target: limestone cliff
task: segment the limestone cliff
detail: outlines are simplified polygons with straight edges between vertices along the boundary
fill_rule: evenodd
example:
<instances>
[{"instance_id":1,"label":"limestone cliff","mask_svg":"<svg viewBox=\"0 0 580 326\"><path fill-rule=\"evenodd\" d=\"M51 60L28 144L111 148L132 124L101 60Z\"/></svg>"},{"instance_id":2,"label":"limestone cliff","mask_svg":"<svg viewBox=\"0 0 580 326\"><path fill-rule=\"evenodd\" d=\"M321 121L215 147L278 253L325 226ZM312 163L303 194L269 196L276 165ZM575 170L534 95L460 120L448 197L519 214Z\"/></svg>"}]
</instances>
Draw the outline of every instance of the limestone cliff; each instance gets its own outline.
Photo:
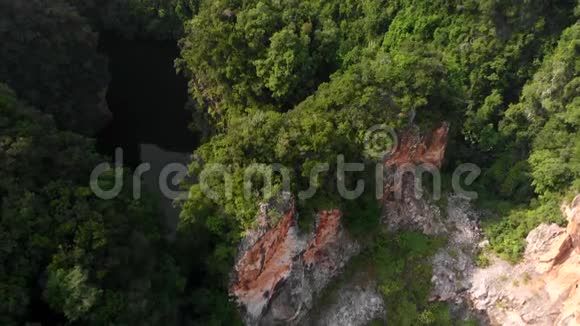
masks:
<instances>
[{"instance_id":1,"label":"limestone cliff","mask_svg":"<svg viewBox=\"0 0 580 326\"><path fill-rule=\"evenodd\" d=\"M297 225L297 215L292 197L286 193L283 199L275 203L262 205L255 228L247 232L239 248L240 254L235 264L230 291L241 308L246 324L253 325L289 324L338 325L364 325L375 318L382 317L385 308L384 303L373 282L343 284L333 305L322 308L315 317L309 314L317 296L341 271L348 261L360 251L360 245L351 238L341 224L342 213L338 210L325 210L318 213L314 232L301 233ZM389 214L384 221L393 231L412 225L421 229L426 225L425 232L430 234L445 232L445 227L435 215L439 215L437 208L424 199L413 197L413 184L406 179L397 184L395 174L416 165L441 166L447 142L448 125L444 124L427 134L422 135L414 127L400 134L400 141L395 150L385 161L387 186L383 200L385 211ZM402 199L394 195L398 188L402 191Z\"/></svg>"},{"instance_id":2,"label":"limestone cliff","mask_svg":"<svg viewBox=\"0 0 580 326\"><path fill-rule=\"evenodd\" d=\"M523 261L513 266L497 259L490 267L476 270L471 278L472 286L469 293L475 308L484 311L493 325L522 325L563 326L580 325L580 292L578 288L580 283L580 195L571 204L563 207L563 211L569 220L567 229L554 225L541 225L527 236L527 246Z\"/></svg>"},{"instance_id":3,"label":"limestone cliff","mask_svg":"<svg viewBox=\"0 0 580 326\"><path fill-rule=\"evenodd\" d=\"M427 163L439 168L443 159L446 145L447 124L424 136L414 133L403 134L398 147L384 163L387 170L382 221L387 229L393 231L408 229L449 238L447 244L431 258L433 269L431 300L444 301L451 304L452 314L457 318L478 316L482 325L528 325L557 326L580 325L580 196L562 209L569 221L567 229L554 225L541 225L528 235L526 252L522 262L514 266L495 258L490 267L478 268L473 260L477 252L486 245L479 227L480 213L468 199L454 194L447 195L445 209L435 206L427 196L417 197L415 193L416 184L408 177L395 177L406 163L415 166ZM338 210L327 210L319 212L313 232L302 233L298 231L296 210L291 196L286 194L278 204L263 204L257 219L257 226L247 233L240 247L240 253L233 274L230 290L242 309L245 322L249 325L270 325L274 324L297 325L364 325L370 320L383 314L386 308L372 281L344 283L331 305L318 310L316 316L310 314L318 295L341 271L348 261L360 251L360 245L350 237L341 225L342 213Z\"/></svg>"},{"instance_id":4,"label":"limestone cliff","mask_svg":"<svg viewBox=\"0 0 580 326\"><path fill-rule=\"evenodd\" d=\"M297 216L292 198L287 195L282 208L263 204L258 219L258 226L247 234L240 247L240 256L236 263L230 291L242 308L245 322L249 325L269 325L277 323L290 324L299 324L306 317L306 313L311 309L316 296L340 271L351 258L359 252L360 246L348 236L341 226L342 213L338 210L324 210L317 215L315 231L302 234L298 231ZM283 216L278 222L273 221L278 215Z\"/></svg>"},{"instance_id":5,"label":"limestone cliff","mask_svg":"<svg viewBox=\"0 0 580 326\"><path fill-rule=\"evenodd\" d=\"M445 233L445 227L440 221L438 208L422 196L423 187L417 187L416 181L421 180L421 169L431 169L435 174L442 165L447 144L448 124L444 122L441 126L422 136L417 129L411 128L399 136L399 141L395 150L385 161L385 189L383 199L383 223L393 232L402 229L409 229L419 231L429 235L440 235Z\"/></svg>"}]
</instances>

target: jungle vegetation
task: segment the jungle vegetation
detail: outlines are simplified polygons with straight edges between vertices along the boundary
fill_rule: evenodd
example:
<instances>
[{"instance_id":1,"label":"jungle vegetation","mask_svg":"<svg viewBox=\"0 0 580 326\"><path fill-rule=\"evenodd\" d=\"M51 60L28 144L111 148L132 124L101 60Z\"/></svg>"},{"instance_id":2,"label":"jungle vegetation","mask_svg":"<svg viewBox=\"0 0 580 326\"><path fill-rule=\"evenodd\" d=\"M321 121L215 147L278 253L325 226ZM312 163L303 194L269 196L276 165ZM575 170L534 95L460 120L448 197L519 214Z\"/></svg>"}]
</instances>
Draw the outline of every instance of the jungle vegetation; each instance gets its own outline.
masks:
<instances>
[{"instance_id":1,"label":"jungle vegetation","mask_svg":"<svg viewBox=\"0 0 580 326\"><path fill-rule=\"evenodd\" d=\"M314 198L296 203L305 229L318 209L336 207L345 210L345 224L355 234L377 229L379 207L367 197L347 203L336 194L336 154L342 154L347 162L373 162L364 147L365 133L372 125L385 124L401 130L413 123L425 131L446 120L452 126L444 173L465 162L476 163L483 171L476 186L481 207L492 209L497 217L483 222L492 251L515 263L522 255L527 233L542 222L565 223L558 206L580 190L580 6L574 0L428 0L282 0L117 0L95 1L67 0L0 0L0 266L0 325L21 325L36 315L65 324L114 325L143 324L228 325L241 323L227 292L228 277L242 232L252 227L259 203L271 199L259 191L250 198L244 197L244 169L257 162L275 176L276 190L282 190L282 179L267 164L280 163L291 168L291 192L307 188L311 169L318 163L328 163L331 168L316 181L320 188ZM189 198L183 202L176 240L167 241L154 198L133 199L129 188L112 201L98 200L88 187L88 177L95 164L108 160L95 150L94 137L106 113L107 57L97 49L99 33L112 32L127 38L169 39L178 43L182 53L176 60L176 71L188 77L194 126L206 136L189 169L195 176L209 163L227 164L233 177L233 195L209 200L198 184L188 184ZM365 257L376 264L380 290L391 304L386 318L393 325L448 325L451 321L445 308L427 303L430 269L422 263L439 241L411 233L398 234L395 242L377 230L369 238ZM405 267L418 281L407 287L401 277ZM213 189L223 189L223 178L208 179ZM347 175L348 185L361 175Z\"/></svg>"}]
</instances>

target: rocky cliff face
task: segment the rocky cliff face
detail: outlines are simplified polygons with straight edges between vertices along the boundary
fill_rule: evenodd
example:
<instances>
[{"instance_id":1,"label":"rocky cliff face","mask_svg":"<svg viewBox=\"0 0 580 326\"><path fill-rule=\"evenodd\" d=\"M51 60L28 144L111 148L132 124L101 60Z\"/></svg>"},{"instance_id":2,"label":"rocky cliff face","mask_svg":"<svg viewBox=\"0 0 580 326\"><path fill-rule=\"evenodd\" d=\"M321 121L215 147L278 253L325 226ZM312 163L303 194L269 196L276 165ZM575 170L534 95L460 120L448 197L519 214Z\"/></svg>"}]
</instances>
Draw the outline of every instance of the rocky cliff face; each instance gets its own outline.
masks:
<instances>
[{"instance_id":1,"label":"rocky cliff face","mask_svg":"<svg viewBox=\"0 0 580 326\"><path fill-rule=\"evenodd\" d=\"M315 231L304 234L298 231L297 216L292 198L287 194L281 203L263 205L257 217L257 226L246 234L239 248L240 255L235 265L230 291L242 309L246 325L270 325L275 324L298 325L365 325L373 319L382 316L385 308L383 300L372 281L346 283L342 287L332 305L321 308L314 317L310 312L319 293L338 275L349 260L360 251L360 246L346 233L341 224L342 213L338 210L321 211L317 216ZM440 234L446 232L437 207L414 195L413 179L399 179L397 173L403 173L421 165L440 168L444 156L448 126L444 125L423 136L415 129L411 128L401 135L398 146L385 162L387 180L384 199L385 210L388 214L384 221L392 231L408 227L422 230L429 234ZM402 198L396 194L401 191Z\"/></svg>"},{"instance_id":2,"label":"rocky cliff face","mask_svg":"<svg viewBox=\"0 0 580 326\"><path fill-rule=\"evenodd\" d=\"M418 186L414 181L419 180L413 173L420 166L440 167L446 147L447 125L443 126L422 137L417 133L410 132L402 136L397 150L385 163L388 172L384 200L383 223L392 231L405 229L448 238L448 244L432 257L433 273L433 288L431 299L449 302L456 318L478 316L482 325L555 325L559 326L580 325L580 227L580 195L568 206L562 208L569 222L567 229L554 225L541 225L528 235L525 257L520 264L513 266L496 258L491 266L479 269L475 264L474 257L486 244L478 224L481 213L475 209L467 199L452 194L447 197L447 204L444 210L433 204L431 200L416 191Z\"/></svg>"},{"instance_id":3,"label":"rocky cliff face","mask_svg":"<svg viewBox=\"0 0 580 326\"><path fill-rule=\"evenodd\" d=\"M451 303L457 315L468 314L478 317L482 325L502 325L521 326L528 325L551 326L565 326L580 325L580 293L578 289L580 282L580 249L577 241L580 229L580 195L571 204L562 208L569 221L567 229L554 225L540 225L527 236L527 247L522 262L514 266L494 256L491 266L479 269L474 263L474 255L487 244L482 238L477 222L479 212L472 207L467 200L454 196L449 196L447 217L442 221L446 226L449 243L432 258L433 268L433 286L432 299Z\"/></svg>"},{"instance_id":4,"label":"rocky cliff face","mask_svg":"<svg viewBox=\"0 0 580 326\"><path fill-rule=\"evenodd\" d=\"M387 172L382 221L387 230L396 231L405 229L448 238L448 244L431 258L433 269L431 300L445 301L451 304L452 312L457 318L478 316L482 325L580 325L580 196L563 209L570 223L566 229L555 225L542 225L528 235L525 257L521 263L514 266L495 258L493 264L485 268L478 268L474 261L475 254L487 245L478 224L481 212L477 211L468 199L454 194L447 195L445 208L438 207L426 196L417 196L415 178L411 171L421 165L440 167L446 147L447 125L443 125L423 137L413 130L403 134L396 150L385 162ZM353 281L342 284L331 306L317 307L315 315L311 313L317 296L341 271L348 261L360 251L360 247L341 226L341 212L337 210L322 211L318 214L315 230L301 235L296 222L298 217L291 197L287 195L280 203L263 205L255 229L249 231L240 246L240 255L235 266L230 291L242 308L247 325L364 325L374 318L384 315L386 307L372 280Z\"/></svg>"},{"instance_id":5,"label":"rocky cliff face","mask_svg":"<svg viewBox=\"0 0 580 326\"><path fill-rule=\"evenodd\" d=\"M444 210L433 204L431 200L416 192L418 178L410 172L423 163L439 167L445 150L446 125L423 137L410 133L401 138L400 148L386 161L385 166L389 170L384 200L383 222L391 230L416 230L428 235L445 236L449 243L432 257L433 273L433 288L431 299L450 303L456 318L477 316L483 325L507 325L518 326L528 325L557 326L580 325L580 228L580 195L569 205L562 208L569 221L567 228L562 228L556 225L541 225L528 235L525 256L521 263L514 266L496 258L488 268L478 268L474 261L475 254L487 245L478 224L481 212L477 211L467 199L452 194L447 197L447 204Z\"/></svg>"},{"instance_id":6,"label":"rocky cliff face","mask_svg":"<svg viewBox=\"0 0 580 326\"><path fill-rule=\"evenodd\" d=\"M415 127L411 127L407 130L399 135L398 143L393 153L386 158L385 163L385 167L403 167L407 164L417 164L415 165L428 164L440 168L443 161L447 145L447 138L449 130L449 123L443 123L438 127L426 134L421 134L419 130Z\"/></svg>"},{"instance_id":7,"label":"rocky cliff face","mask_svg":"<svg viewBox=\"0 0 580 326\"><path fill-rule=\"evenodd\" d=\"M247 325L298 324L305 319L307 312L311 309L316 296L340 271L351 258L359 252L360 246L348 236L341 226L342 213L338 210L322 211L317 215L315 232L300 234L297 224L297 214L294 207L294 201L287 195L281 208L264 204L258 217L258 226L247 234L240 247L240 256L236 263L230 291L242 308L245 321ZM283 217L276 223L271 222L279 215Z\"/></svg>"},{"instance_id":8,"label":"rocky cliff face","mask_svg":"<svg viewBox=\"0 0 580 326\"><path fill-rule=\"evenodd\" d=\"M388 157L384 163L385 171L385 189L383 199L383 223L392 231L403 229L416 230L428 235L441 235L446 232L445 227L441 222L439 209L423 197L423 186L417 183L421 178L422 170L429 170L434 174L438 173L443 161L447 144L448 124L444 124L423 136L415 129L410 129L400 135L398 145L393 154Z\"/></svg>"},{"instance_id":9,"label":"rocky cliff face","mask_svg":"<svg viewBox=\"0 0 580 326\"><path fill-rule=\"evenodd\" d=\"M475 308L484 311L493 325L550 325L563 326L580 325L580 251L580 195L569 205L562 208L568 219L567 229L554 225L541 225L530 233L527 238L527 247L523 261L514 266L497 259L490 267L476 270L471 277L472 286L469 294Z\"/></svg>"},{"instance_id":10,"label":"rocky cliff face","mask_svg":"<svg viewBox=\"0 0 580 326\"><path fill-rule=\"evenodd\" d=\"M315 325L320 326L337 325L360 326L368 325L373 319L384 317L385 311L385 304L382 295L377 291L375 282L367 280L360 280L356 278L350 282L345 284L337 292L337 296L331 305L323 307L318 316L313 316L305 325Z\"/></svg>"}]
</instances>

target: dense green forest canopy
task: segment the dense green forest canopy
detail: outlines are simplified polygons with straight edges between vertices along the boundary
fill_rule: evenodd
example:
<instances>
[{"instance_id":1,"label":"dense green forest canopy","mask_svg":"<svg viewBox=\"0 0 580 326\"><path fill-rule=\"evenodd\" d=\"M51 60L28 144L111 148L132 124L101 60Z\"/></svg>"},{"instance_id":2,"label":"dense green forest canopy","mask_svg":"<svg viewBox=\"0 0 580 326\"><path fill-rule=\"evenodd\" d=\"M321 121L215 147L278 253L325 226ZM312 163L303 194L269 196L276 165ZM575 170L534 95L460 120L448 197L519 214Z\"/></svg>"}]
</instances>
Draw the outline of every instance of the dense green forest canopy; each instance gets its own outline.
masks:
<instances>
[{"instance_id":1,"label":"dense green forest canopy","mask_svg":"<svg viewBox=\"0 0 580 326\"><path fill-rule=\"evenodd\" d=\"M365 130L380 123L400 129L414 124L425 130L446 120L452 124L445 172L464 162L476 163L484 172L477 185L481 206L493 207L501 218L484 222L492 250L513 262L521 256L527 233L541 222L563 222L558 207L568 194L580 191L580 61L580 8L576 1L514 0L457 1L371 0L312 1L166 0L40 0L26 1L0 0L0 271L0 324L15 325L30 321L34 314L47 309L52 317L73 324L167 324L219 325L240 323L225 288L238 241L253 222L259 204L272 198L258 191L250 198L244 197L244 168L253 164L279 163L291 168L291 191L296 192L307 186L311 169L318 163L328 163L331 168L316 181L320 186L315 198L297 202L304 228L315 211L329 207L343 208L349 230L369 235L366 254L372 262L399 261L378 271L381 290L390 306L386 319L394 325L446 325L450 320L441 307L427 304L430 269L421 262L432 253L425 248L438 241L413 234L397 235L402 241L389 241L375 231L379 213L375 202L367 196L353 203L340 200L335 188L336 154L343 154L347 162L374 162L364 150ZM153 198L132 199L129 186L116 200L102 201L87 188L90 170L105 159L95 151L92 136L108 115L104 98L108 81L106 55L97 52L98 34L109 31L127 38L172 39L182 47L175 67L187 76L196 119L208 138L196 152L190 171L197 176L206 164L227 164L233 177L233 196L208 199L198 184L188 184L190 197L184 202L176 241L166 241ZM406 287L396 282L403 273L402 266L420 281ZM282 190L282 179L270 166L261 169L276 176L276 191ZM223 189L223 179L209 178L212 189ZM101 181L111 184L114 170Z\"/></svg>"},{"instance_id":2,"label":"dense green forest canopy","mask_svg":"<svg viewBox=\"0 0 580 326\"><path fill-rule=\"evenodd\" d=\"M93 141L72 132L57 130L51 117L19 101L12 90L3 84L0 87L0 198L3 206L0 215L0 294L2 299L0 306L0 322L4 325L20 324L37 313L29 310L33 295L40 294L49 307L73 322L100 324L144 322L154 324L175 319L175 297L183 288L183 281L172 258L162 251L163 233L152 200L134 201L128 187L115 201L105 201L93 194L87 184L88 176L96 165L105 160L95 152ZM112 172L100 180L107 190L115 180Z\"/></svg>"},{"instance_id":3,"label":"dense green forest canopy","mask_svg":"<svg viewBox=\"0 0 580 326\"><path fill-rule=\"evenodd\" d=\"M25 100L44 112L51 113L59 127L87 134L91 134L103 126L108 114L105 101L105 92L108 81L108 75L105 58L96 52L98 36L88 25L87 19L79 15L70 5L63 1L22 1L0 0L1 25L0 36L1 43L0 56L2 62L0 73L3 82L7 83Z\"/></svg>"},{"instance_id":4,"label":"dense green forest canopy","mask_svg":"<svg viewBox=\"0 0 580 326\"><path fill-rule=\"evenodd\" d=\"M65 0L76 7L79 13L87 18L95 30L104 31L114 31L128 38L175 39L183 34L183 22L193 16L197 11L199 4L199 0Z\"/></svg>"},{"instance_id":5,"label":"dense green forest canopy","mask_svg":"<svg viewBox=\"0 0 580 326\"><path fill-rule=\"evenodd\" d=\"M498 194L517 203L525 203L537 196L568 191L575 176L570 141L576 134L577 128L568 117L569 133L563 136L557 150L532 152L533 137L541 137L541 121L534 123L531 114L516 114L532 102L533 90L541 80L550 80L550 62L556 61L561 70L558 86L548 86L562 91L548 95L556 101L578 101L573 79L577 77L577 43L574 2L418 1L308 2L216 1L201 5L197 16L187 23L187 32L182 41L182 63L192 76L191 93L199 100L200 106L214 117L218 134L196 152L202 162L231 164L238 191L231 199L221 198L217 214L238 218L244 227L250 226L260 198L243 199L241 171L251 163L281 163L305 177L315 163L332 163L339 152L352 161L360 161L364 156L362 143L365 129L382 122L400 128L413 121L426 128L445 120L452 124L452 144L448 167L464 161L475 163L485 169L481 191ZM540 115L549 120L556 113L561 116L575 116L578 108L566 103L554 105L545 101L533 104ZM321 192L335 193L329 183L322 182ZM199 203L194 200L185 204L199 210ZM278 39L286 37L285 49L280 49ZM186 219L200 215L186 210L184 215ZM546 166L550 160L560 166L556 169ZM294 179L297 187L302 183L298 174ZM567 158L557 159L561 151L567 153ZM541 109L542 105L550 105L551 109ZM528 138L520 134L528 130ZM192 192L200 191L194 184Z\"/></svg>"}]
</instances>

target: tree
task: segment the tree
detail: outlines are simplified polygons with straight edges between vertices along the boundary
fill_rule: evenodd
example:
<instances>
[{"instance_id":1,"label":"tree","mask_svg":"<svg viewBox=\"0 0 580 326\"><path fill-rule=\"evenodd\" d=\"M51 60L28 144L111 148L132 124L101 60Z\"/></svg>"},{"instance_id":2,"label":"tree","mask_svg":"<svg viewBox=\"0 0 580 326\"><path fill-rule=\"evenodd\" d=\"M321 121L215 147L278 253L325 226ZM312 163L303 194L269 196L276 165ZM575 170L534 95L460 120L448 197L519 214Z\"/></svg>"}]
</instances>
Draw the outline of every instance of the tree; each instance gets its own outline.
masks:
<instances>
[{"instance_id":1,"label":"tree","mask_svg":"<svg viewBox=\"0 0 580 326\"><path fill-rule=\"evenodd\" d=\"M51 117L23 104L7 86L0 84L0 267L0 294L3 299L0 303L0 323L9 325L25 323L38 314L31 305L32 301L46 302L56 314L62 314L68 321L93 324L129 323L154 324L176 321L177 300L185 282L167 251L153 198L145 196L144 202L131 199L132 190L127 187L117 198L107 201L98 198L88 187L88 177L93 168L106 159L95 152L93 141L72 132L57 130ZM101 182L104 187L115 182L113 172L102 176Z\"/></svg>"},{"instance_id":2,"label":"tree","mask_svg":"<svg viewBox=\"0 0 580 326\"><path fill-rule=\"evenodd\" d=\"M102 127L110 115L105 102L105 91L108 80L108 76L106 59L97 53L97 34L90 29L86 19L80 16L74 8L61 0L52 1L36 0L23 2L7 0L0 0L0 18L4 27L0 29L0 41L3 45L0 49L0 76L18 92L22 98L42 111L53 115L58 127L76 131L88 135L93 134Z\"/></svg>"},{"instance_id":3,"label":"tree","mask_svg":"<svg viewBox=\"0 0 580 326\"><path fill-rule=\"evenodd\" d=\"M191 18L198 11L199 0L75 0L65 0L76 7L81 14L89 20L94 29L100 32L113 32L128 39L139 38L166 40L173 40L181 36L183 32L183 22Z\"/></svg>"}]
</instances>

